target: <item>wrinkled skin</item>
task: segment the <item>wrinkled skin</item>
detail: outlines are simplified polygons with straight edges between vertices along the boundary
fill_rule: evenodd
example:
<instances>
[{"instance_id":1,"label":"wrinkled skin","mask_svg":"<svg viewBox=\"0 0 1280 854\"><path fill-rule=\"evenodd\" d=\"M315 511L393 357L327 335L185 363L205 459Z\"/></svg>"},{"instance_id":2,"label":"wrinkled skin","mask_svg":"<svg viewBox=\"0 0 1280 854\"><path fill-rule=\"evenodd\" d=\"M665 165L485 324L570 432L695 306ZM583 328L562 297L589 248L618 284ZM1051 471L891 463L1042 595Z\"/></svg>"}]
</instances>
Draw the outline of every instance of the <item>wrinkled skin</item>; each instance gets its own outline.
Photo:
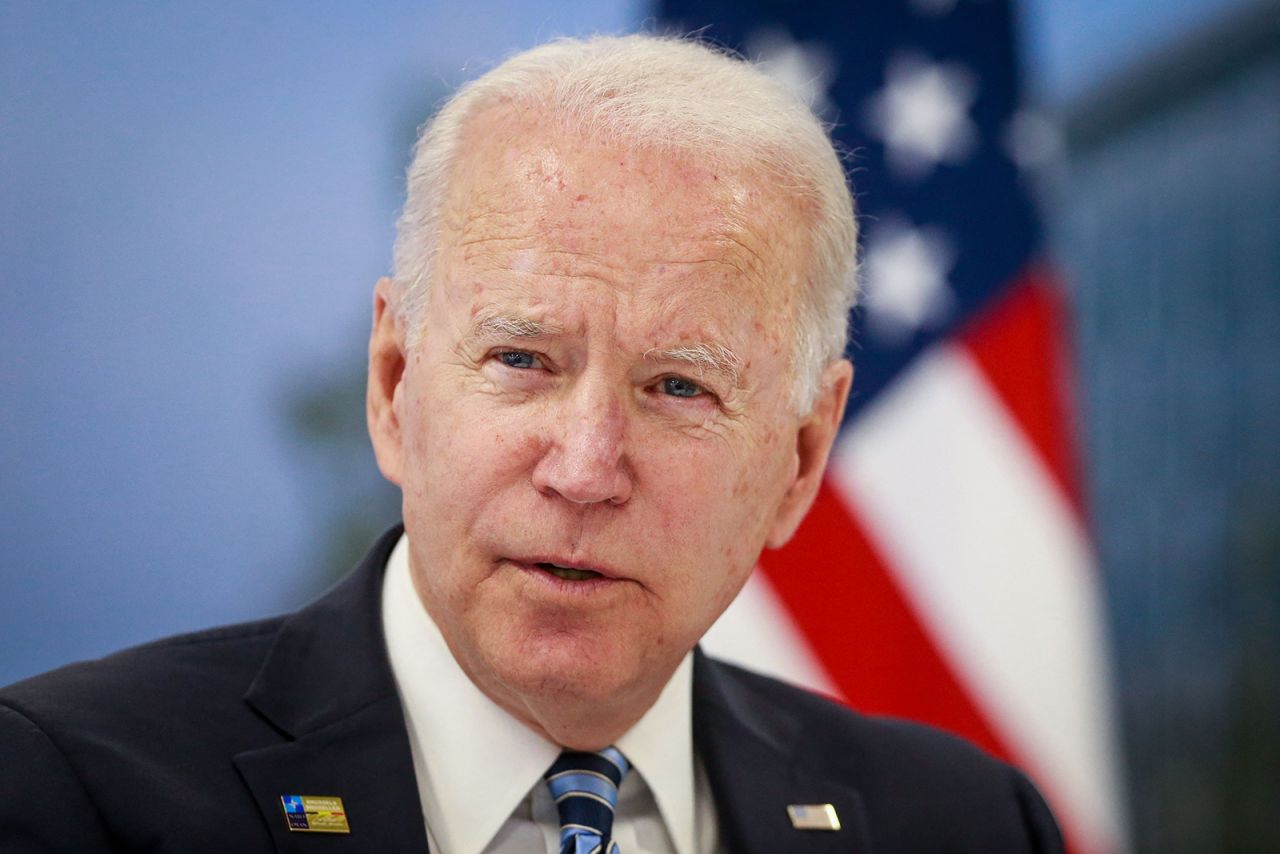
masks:
<instances>
[{"instance_id":1,"label":"wrinkled skin","mask_svg":"<svg viewBox=\"0 0 1280 854\"><path fill-rule=\"evenodd\" d=\"M813 500L848 392L852 368L843 360L828 365L813 412L798 416L791 407L790 329L807 243L794 225L805 212L747 169L712 171L668 154L600 144L540 127L535 118L506 109L471 118L444 210L441 243L419 345L406 352L403 321L389 307L390 281L375 288L368 410L371 435L381 471L401 488L414 585L461 667L481 690L532 729L565 746L591 750L612 742L647 711L678 664L743 586L762 549L786 542ZM551 562L577 571L553 574Z\"/></svg>"}]
</instances>

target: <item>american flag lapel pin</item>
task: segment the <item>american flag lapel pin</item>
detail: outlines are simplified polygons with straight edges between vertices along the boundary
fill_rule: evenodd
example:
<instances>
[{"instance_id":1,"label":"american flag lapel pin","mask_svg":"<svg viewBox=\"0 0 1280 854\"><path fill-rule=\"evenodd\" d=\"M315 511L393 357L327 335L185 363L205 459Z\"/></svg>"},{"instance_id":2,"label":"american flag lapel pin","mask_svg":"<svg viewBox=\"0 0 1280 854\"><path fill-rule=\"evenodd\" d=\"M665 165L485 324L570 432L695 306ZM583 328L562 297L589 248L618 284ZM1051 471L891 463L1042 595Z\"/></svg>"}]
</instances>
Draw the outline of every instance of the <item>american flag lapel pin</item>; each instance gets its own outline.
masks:
<instances>
[{"instance_id":1,"label":"american flag lapel pin","mask_svg":"<svg viewBox=\"0 0 1280 854\"><path fill-rule=\"evenodd\" d=\"M793 828L799 830L838 831L841 827L838 815L832 804L795 804L786 806Z\"/></svg>"}]
</instances>

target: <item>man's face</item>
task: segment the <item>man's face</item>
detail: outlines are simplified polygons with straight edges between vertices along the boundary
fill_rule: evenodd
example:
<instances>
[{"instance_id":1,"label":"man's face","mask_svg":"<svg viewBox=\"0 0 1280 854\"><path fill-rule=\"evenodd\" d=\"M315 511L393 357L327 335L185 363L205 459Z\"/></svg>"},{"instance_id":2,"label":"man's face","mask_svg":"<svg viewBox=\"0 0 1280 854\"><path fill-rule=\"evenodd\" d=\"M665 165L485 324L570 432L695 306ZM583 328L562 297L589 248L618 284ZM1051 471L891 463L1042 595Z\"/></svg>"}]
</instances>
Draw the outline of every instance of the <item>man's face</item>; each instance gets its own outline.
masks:
<instances>
[{"instance_id":1,"label":"man's face","mask_svg":"<svg viewBox=\"0 0 1280 854\"><path fill-rule=\"evenodd\" d=\"M371 382L386 390L384 418L371 411L375 447L384 472L402 487L415 586L462 668L494 701L564 744L570 740L554 717L580 707L629 724L647 709L680 660L740 590L764 545L786 540L807 506L805 423L790 409L790 338L805 243L793 224L802 213L748 171L710 171L670 156L596 144L539 129L535 122L506 115L472 120L443 214L443 230L420 343L397 365L391 344L404 331L378 309ZM837 424L848 376L841 373L834 415Z\"/></svg>"}]
</instances>

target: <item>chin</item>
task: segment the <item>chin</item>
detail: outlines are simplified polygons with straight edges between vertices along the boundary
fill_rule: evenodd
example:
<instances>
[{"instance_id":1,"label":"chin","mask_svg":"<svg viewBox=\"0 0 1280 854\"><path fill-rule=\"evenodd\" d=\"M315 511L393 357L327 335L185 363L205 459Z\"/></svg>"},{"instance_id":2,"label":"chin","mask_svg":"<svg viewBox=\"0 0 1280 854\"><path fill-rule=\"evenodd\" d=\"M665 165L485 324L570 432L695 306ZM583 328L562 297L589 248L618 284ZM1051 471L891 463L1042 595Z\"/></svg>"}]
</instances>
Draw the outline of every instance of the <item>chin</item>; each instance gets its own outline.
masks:
<instances>
[{"instance_id":1,"label":"chin","mask_svg":"<svg viewBox=\"0 0 1280 854\"><path fill-rule=\"evenodd\" d=\"M553 635L529 640L514 647L491 651L492 671L508 691L522 698L569 703L609 704L632 694L641 681L645 663L635 655L621 654L625 646L616 640L600 642L573 636Z\"/></svg>"}]
</instances>

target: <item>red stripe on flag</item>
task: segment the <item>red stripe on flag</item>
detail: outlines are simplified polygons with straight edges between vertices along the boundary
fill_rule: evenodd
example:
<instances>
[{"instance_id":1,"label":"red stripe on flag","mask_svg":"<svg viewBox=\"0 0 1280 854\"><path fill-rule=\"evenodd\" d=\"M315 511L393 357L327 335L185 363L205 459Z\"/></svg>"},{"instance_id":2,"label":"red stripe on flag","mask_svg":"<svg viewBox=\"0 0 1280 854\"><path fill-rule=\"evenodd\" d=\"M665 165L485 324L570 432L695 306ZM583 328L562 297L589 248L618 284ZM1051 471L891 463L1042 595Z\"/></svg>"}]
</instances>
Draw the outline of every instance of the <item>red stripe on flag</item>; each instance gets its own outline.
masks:
<instances>
[{"instance_id":1,"label":"red stripe on flag","mask_svg":"<svg viewBox=\"0 0 1280 854\"><path fill-rule=\"evenodd\" d=\"M763 553L760 564L805 638L848 704L863 712L894 715L929 723L960 735L1007 760L1009 752L938 651L856 517L825 481L814 506L794 538L782 549Z\"/></svg>"},{"instance_id":2,"label":"red stripe on flag","mask_svg":"<svg viewBox=\"0 0 1280 854\"><path fill-rule=\"evenodd\" d=\"M1055 282L1046 271L1034 268L1024 273L997 301L979 314L960 337L1001 399L1078 512L1083 507L1073 442L1074 437L1067 352L1064 332L1067 313Z\"/></svg>"},{"instance_id":3,"label":"red stripe on flag","mask_svg":"<svg viewBox=\"0 0 1280 854\"><path fill-rule=\"evenodd\" d=\"M957 338L979 365L990 384L1081 519L1085 516L1078 464L1069 349L1066 334L1068 311L1054 276L1045 268L1033 267L1025 271L1001 297L974 318ZM1057 812L1069 852L1085 852L1084 838L1061 811ZM1051 803L1062 802L1056 779L1042 778L1036 781Z\"/></svg>"}]
</instances>

